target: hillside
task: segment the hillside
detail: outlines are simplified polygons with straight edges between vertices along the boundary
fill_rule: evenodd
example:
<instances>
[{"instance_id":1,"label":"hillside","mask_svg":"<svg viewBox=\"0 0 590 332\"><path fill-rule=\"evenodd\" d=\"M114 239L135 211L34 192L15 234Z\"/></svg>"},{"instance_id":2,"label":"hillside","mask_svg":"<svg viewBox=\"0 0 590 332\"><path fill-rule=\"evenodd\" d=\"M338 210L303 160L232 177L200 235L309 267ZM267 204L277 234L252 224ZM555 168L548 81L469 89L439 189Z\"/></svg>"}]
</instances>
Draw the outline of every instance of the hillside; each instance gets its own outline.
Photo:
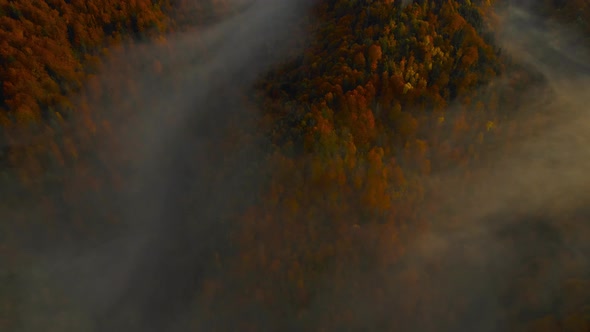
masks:
<instances>
[{"instance_id":1,"label":"hillside","mask_svg":"<svg viewBox=\"0 0 590 332\"><path fill-rule=\"evenodd\" d=\"M25 0L0 2L0 308L0 331L95 331L349 331L587 331L590 327L590 230L586 170L590 163L585 147L590 140L584 119L587 102L589 7L584 1L513 2L464 0L398 2L389 0L250 3L239 1L133 1L123 4L107 1Z\"/></svg>"}]
</instances>

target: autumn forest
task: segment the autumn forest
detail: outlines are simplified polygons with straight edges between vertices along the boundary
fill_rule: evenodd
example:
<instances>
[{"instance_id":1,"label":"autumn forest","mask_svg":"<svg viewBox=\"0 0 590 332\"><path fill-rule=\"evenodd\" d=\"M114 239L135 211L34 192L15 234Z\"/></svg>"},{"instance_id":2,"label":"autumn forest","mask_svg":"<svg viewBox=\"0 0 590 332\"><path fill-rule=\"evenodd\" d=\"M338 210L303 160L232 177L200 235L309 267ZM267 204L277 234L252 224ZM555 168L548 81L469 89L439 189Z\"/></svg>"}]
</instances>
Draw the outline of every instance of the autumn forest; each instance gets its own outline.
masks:
<instances>
[{"instance_id":1,"label":"autumn forest","mask_svg":"<svg viewBox=\"0 0 590 332\"><path fill-rule=\"evenodd\" d=\"M126 0L0 0L0 331L555 331L590 332L590 126L587 115L590 99L590 1L418 0Z\"/></svg>"}]
</instances>

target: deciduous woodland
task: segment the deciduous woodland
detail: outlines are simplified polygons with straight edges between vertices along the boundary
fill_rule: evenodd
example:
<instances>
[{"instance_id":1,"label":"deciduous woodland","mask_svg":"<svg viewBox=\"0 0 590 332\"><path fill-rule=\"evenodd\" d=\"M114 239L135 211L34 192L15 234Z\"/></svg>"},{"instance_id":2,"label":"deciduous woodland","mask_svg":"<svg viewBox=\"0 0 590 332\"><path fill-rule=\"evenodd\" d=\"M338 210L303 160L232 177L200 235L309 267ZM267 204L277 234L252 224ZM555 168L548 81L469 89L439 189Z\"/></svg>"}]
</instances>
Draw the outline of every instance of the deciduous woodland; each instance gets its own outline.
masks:
<instances>
[{"instance_id":1,"label":"deciduous woodland","mask_svg":"<svg viewBox=\"0 0 590 332\"><path fill-rule=\"evenodd\" d=\"M303 0L266 27L275 6L264 1L170 0L0 0L0 331L590 331L590 175L588 110L590 10L588 1L415 0Z\"/></svg>"}]
</instances>

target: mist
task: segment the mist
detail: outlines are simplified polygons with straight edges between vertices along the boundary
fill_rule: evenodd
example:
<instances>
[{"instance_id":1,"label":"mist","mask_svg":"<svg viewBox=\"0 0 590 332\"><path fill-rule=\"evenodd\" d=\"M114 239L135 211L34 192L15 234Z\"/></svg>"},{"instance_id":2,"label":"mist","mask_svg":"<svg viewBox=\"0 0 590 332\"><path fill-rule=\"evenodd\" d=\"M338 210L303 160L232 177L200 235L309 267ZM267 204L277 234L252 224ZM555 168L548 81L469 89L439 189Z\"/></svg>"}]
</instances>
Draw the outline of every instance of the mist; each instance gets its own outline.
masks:
<instances>
[{"instance_id":1,"label":"mist","mask_svg":"<svg viewBox=\"0 0 590 332\"><path fill-rule=\"evenodd\" d=\"M229 1L227 16L209 26L196 26L181 33L166 36L166 41L125 45L111 51L100 71L90 84L89 93L74 97L74 109L88 105L99 118L112 124L113 136L96 142L94 155L103 168L115 170L121 174L122 189L106 188L100 194L78 199L79 206L68 206L52 220L43 220L61 232L67 232L66 215L77 214L89 225L105 225L105 230L78 237L64 243L47 240L38 242L24 230L15 236L23 240L16 245L30 258L2 274L11 282L16 318L15 331L186 331L199 325L193 318L200 284L215 253L231 250L227 240L229 218L256 197L264 169L260 167L263 144L256 138L223 151L215 150L216 144L231 135L233 129L252 133L258 110L244 103L255 79L278 62L288 59L292 42L299 32L293 27L303 16L310 4L300 1ZM12 215L24 215L37 222L44 217L31 213L39 202L29 201L2 213L7 219ZM107 215L117 214L119 224L107 226ZM75 187L80 178L73 172L67 182Z\"/></svg>"},{"instance_id":2,"label":"mist","mask_svg":"<svg viewBox=\"0 0 590 332\"><path fill-rule=\"evenodd\" d=\"M398 331L464 331L557 330L582 331L587 324L589 298L588 285L582 281L590 276L590 174L590 121L590 70L586 45L575 43L581 33L539 17L523 5L509 7L498 12L503 30L497 37L502 51L520 65L535 73L539 81L522 92L515 108L502 110L513 121L528 128L524 133L507 135L509 121L497 123L500 134L487 144L481 153L480 162L470 166L470 181L463 180L464 169L446 168L432 174L425 182L438 193L434 198L442 207L429 213L427 200L421 217L427 222L428 228L407 241L402 259L389 270L351 271L348 282L335 288L328 287L310 309L319 325L334 329L383 331L390 330L392 321ZM327 307L353 315L345 326L333 326L322 312ZM480 90L484 95L506 87L509 77L502 77ZM455 146L469 146L472 142L454 141ZM445 117L453 117L452 105ZM539 325L514 325L533 322Z\"/></svg>"},{"instance_id":3,"label":"mist","mask_svg":"<svg viewBox=\"0 0 590 332\"><path fill-rule=\"evenodd\" d=\"M289 57L293 39L300 31L294 27L312 3L289 1L257 1L250 3L236 0L229 5L241 9L213 24L166 37L167 41L143 44L115 49L93 83L107 93L121 94L113 80L129 79L133 91L122 103L100 96L75 98L76 107L88 102L100 115L116 125L114 139L97 142L97 157L103 164L124 174L122 190L106 190L98 197L91 196L81 205L73 208L90 223L99 225L110 211L115 211L121 221L98 236L90 236L34 248L25 242L22 247L34 257L10 273L10 283L16 290L17 331L147 331L238 330L240 312L215 312L216 319L205 318L199 307L200 282L217 272L209 267L213 256L235 250L227 240L232 218L254 202L265 182L265 140L255 136L223 151L216 147L236 130L255 133L258 108L243 101L257 77ZM324 285L306 310L306 318L297 322L284 321L265 312L256 312L259 331L284 326L296 331L321 330L389 331L393 321L398 331L505 331L521 328L512 324L522 319L549 316L556 321L566 321L573 315L586 315L590 293L577 280L590 278L590 175L590 123L587 119L590 102L590 70L585 46L576 44L577 33L537 17L523 5L499 13L504 29L497 39L504 53L540 76L539 83L524 91L515 109L504 110L514 122L529 124L531 129L517 136L500 134L485 148L469 182L461 180L454 166L433 173L424 183L437 191L438 208L434 213L425 208L420 218L427 220L428 229L407 240L404 257L388 270L350 271L346 277L338 277L338 283ZM335 327L328 312L352 312L350 319ZM506 87L506 76L481 89L484 94ZM10 216L33 209L38 202L25 202L16 210L0 213ZM39 300L48 289L59 289L59 300ZM555 323L555 330L565 330L568 326ZM500 131L509 124L499 122L497 126ZM462 146L471 142L452 142ZM153 72L155 62L161 69Z\"/></svg>"}]
</instances>

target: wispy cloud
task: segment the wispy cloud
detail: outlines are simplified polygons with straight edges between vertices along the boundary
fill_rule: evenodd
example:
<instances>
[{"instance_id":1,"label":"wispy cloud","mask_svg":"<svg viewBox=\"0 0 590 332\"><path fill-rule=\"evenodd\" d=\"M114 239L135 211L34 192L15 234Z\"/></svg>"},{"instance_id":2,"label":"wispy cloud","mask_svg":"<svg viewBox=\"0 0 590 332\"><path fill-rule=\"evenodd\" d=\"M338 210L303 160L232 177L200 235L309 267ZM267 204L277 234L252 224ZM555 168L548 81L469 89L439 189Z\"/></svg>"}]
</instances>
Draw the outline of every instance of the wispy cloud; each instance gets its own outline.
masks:
<instances>
[{"instance_id":1,"label":"wispy cloud","mask_svg":"<svg viewBox=\"0 0 590 332\"><path fill-rule=\"evenodd\" d=\"M228 246L221 242L228 227L223 222L252 196L257 180L247 168L259 158L256 146L228 151L211 151L211 143L226 135L235 115L244 109L242 98L256 78L274 64L285 59L288 41L295 36L294 21L304 15L307 4L296 1L228 1L225 5L240 7L233 14L208 27L200 27L166 37L166 43L142 44L113 51L93 84L113 94L104 98L72 98L80 105L86 101L99 119L109 121L119 134L116 141L99 142L96 153L109 168L119 168L121 155L125 158L125 188L112 196L91 200L81 214L88 217L86 222L101 223L102 211L117 210L123 217L116 233L93 244L51 246L42 254L34 254L34 263L6 273L13 274L20 286L15 292L20 330L73 331L186 331L185 321L193 299L198 295L197 287L215 250ZM31 299L44 289L55 291L67 304L56 304L59 299L38 303ZM236 169L222 178L213 174L231 166ZM248 122L243 122L241 130L247 130ZM119 82L128 80L130 88ZM61 312L62 318L50 312ZM156 60L160 69L154 71ZM126 89L114 91L114 86ZM8 211L17 214L23 211Z\"/></svg>"}]
</instances>

